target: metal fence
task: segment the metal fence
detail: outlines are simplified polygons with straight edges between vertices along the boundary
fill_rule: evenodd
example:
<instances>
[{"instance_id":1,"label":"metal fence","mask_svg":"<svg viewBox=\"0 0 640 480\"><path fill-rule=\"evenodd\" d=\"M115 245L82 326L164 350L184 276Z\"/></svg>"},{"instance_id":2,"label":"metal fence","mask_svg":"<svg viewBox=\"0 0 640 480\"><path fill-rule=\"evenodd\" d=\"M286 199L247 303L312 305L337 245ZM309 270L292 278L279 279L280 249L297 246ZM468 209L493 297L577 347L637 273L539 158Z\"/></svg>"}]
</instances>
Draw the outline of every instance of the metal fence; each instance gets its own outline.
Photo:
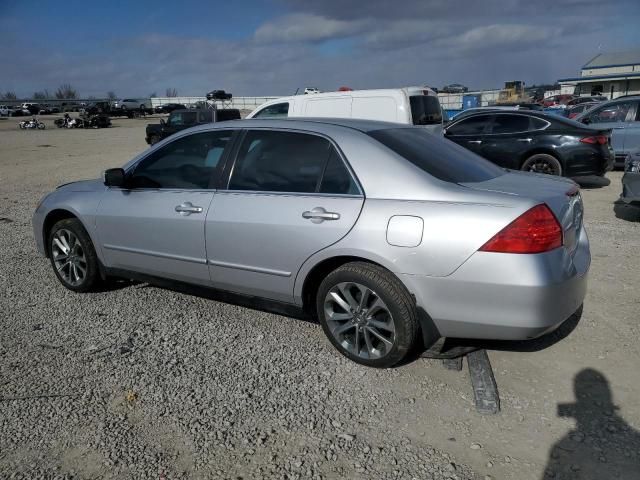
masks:
<instances>
[{"instance_id":1,"label":"metal fence","mask_svg":"<svg viewBox=\"0 0 640 480\"><path fill-rule=\"evenodd\" d=\"M224 105L232 108L252 110L266 102L280 97L274 96L264 96L262 97L234 97L229 101L225 101ZM157 97L151 98L151 106L155 108L155 107L171 103L183 104L187 106L206 101L206 97L202 96L183 96L178 97ZM222 105L223 101L218 101L218 105Z\"/></svg>"}]
</instances>

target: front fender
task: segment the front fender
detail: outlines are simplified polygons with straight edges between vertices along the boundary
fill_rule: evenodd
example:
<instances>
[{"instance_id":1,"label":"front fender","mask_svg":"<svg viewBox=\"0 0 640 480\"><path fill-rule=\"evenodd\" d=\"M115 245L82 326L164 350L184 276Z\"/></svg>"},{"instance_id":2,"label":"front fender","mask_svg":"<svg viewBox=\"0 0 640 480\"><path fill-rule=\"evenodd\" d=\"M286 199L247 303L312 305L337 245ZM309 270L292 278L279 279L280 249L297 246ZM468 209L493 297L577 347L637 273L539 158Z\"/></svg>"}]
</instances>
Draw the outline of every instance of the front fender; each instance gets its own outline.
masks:
<instances>
[{"instance_id":1,"label":"front fender","mask_svg":"<svg viewBox=\"0 0 640 480\"><path fill-rule=\"evenodd\" d=\"M95 217L103 191L63 191L54 191L44 198L34 213L32 221L37 249L43 255L47 255L46 241L47 229L52 219L72 215L80 221L90 237L100 261L103 261L103 253L98 240Z\"/></svg>"}]
</instances>

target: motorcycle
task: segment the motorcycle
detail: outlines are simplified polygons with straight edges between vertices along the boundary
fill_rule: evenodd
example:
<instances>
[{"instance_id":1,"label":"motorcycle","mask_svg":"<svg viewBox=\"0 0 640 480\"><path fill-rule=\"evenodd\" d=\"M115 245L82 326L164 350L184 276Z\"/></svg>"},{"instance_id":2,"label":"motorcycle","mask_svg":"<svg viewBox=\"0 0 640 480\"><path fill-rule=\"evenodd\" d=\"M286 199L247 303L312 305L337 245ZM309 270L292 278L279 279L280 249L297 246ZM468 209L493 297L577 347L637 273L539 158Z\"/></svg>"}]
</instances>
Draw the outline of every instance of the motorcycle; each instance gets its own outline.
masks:
<instances>
[{"instance_id":1,"label":"motorcycle","mask_svg":"<svg viewBox=\"0 0 640 480\"><path fill-rule=\"evenodd\" d=\"M82 120L77 118L71 118L67 113L63 118L55 120L54 123L58 128L82 128L83 124Z\"/></svg>"},{"instance_id":2,"label":"motorcycle","mask_svg":"<svg viewBox=\"0 0 640 480\"><path fill-rule=\"evenodd\" d=\"M42 130L46 128L46 127L44 123L39 121L34 117L30 120L26 120L19 122L19 128L22 129L38 129Z\"/></svg>"}]
</instances>

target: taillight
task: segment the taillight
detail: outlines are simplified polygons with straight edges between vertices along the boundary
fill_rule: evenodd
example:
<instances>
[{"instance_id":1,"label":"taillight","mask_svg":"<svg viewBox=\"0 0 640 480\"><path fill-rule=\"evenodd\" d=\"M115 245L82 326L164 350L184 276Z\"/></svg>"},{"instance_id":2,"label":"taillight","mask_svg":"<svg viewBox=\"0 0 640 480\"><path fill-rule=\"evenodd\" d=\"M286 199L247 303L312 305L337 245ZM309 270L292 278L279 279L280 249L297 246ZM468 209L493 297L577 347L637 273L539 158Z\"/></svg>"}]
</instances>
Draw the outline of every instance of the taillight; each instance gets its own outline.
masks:
<instances>
[{"instance_id":1,"label":"taillight","mask_svg":"<svg viewBox=\"0 0 640 480\"><path fill-rule=\"evenodd\" d=\"M563 245L562 229L555 216L545 204L540 204L527 211L498 233L478 250L485 252L530 254L550 251Z\"/></svg>"},{"instance_id":2,"label":"taillight","mask_svg":"<svg viewBox=\"0 0 640 480\"><path fill-rule=\"evenodd\" d=\"M580 142L584 143L606 145L608 142L608 137L605 135L598 135L594 136L591 136L585 137L580 140Z\"/></svg>"}]
</instances>

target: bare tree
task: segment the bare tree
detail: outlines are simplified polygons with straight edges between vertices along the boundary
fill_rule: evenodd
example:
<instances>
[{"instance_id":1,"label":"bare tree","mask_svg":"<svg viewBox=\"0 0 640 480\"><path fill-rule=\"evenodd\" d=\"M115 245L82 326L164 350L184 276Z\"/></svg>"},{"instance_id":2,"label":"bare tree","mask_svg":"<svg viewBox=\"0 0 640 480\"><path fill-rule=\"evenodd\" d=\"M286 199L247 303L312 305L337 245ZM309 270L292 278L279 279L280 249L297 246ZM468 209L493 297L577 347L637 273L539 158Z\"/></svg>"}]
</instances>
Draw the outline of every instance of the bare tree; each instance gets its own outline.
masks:
<instances>
[{"instance_id":1,"label":"bare tree","mask_svg":"<svg viewBox=\"0 0 640 480\"><path fill-rule=\"evenodd\" d=\"M109 100L113 100L117 99L117 96L115 92L114 91L110 91L106 93Z\"/></svg>"},{"instance_id":2,"label":"bare tree","mask_svg":"<svg viewBox=\"0 0 640 480\"><path fill-rule=\"evenodd\" d=\"M17 98L15 92L11 91L7 91L2 95L2 99L5 100L16 100Z\"/></svg>"},{"instance_id":3,"label":"bare tree","mask_svg":"<svg viewBox=\"0 0 640 480\"><path fill-rule=\"evenodd\" d=\"M34 92L33 97L33 99L42 100L53 98L50 92L46 89L42 90L44 91L38 91Z\"/></svg>"},{"instance_id":4,"label":"bare tree","mask_svg":"<svg viewBox=\"0 0 640 480\"><path fill-rule=\"evenodd\" d=\"M176 97L178 96L178 92L177 89L173 88L167 88L166 91L166 97Z\"/></svg>"},{"instance_id":5,"label":"bare tree","mask_svg":"<svg viewBox=\"0 0 640 480\"><path fill-rule=\"evenodd\" d=\"M69 84L62 84L56 91L54 96L58 99L77 99L77 91Z\"/></svg>"}]
</instances>

